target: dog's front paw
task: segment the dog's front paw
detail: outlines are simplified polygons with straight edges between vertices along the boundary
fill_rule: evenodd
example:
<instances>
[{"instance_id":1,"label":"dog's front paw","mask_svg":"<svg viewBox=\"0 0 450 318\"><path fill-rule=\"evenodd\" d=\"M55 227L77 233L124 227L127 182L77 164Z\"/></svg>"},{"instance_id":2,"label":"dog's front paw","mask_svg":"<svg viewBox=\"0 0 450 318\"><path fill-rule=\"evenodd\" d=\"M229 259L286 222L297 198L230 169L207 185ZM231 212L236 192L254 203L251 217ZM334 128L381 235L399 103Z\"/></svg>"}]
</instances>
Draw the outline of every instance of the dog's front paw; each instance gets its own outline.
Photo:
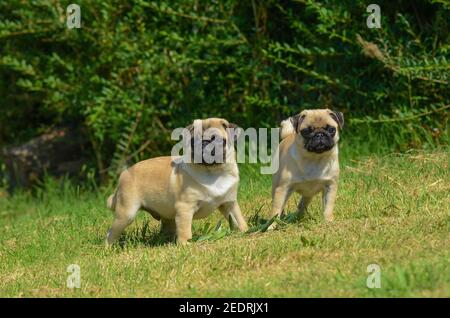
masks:
<instances>
[{"instance_id":1,"label":"dog's front paw","mask_svg":"<svg viewBox=\"0 0 450 318\"><path fill-rule=\"evenodd\" d=\"M267 229L267 231L272 231L276 229L277 229L278 225L278 223L274 221Z\"/></svg>"},{"instance_id":2,"label":"dog's front paw","mask_svg":"<svg viewBox=\"0 0 450 318\"><path fill-rule=\"evenodd\" d=\"M183 246L187 246L191 244L192 243L187 240L188 239L183 239L177 238L176 243L178 244L176 245Z\"/></svg>"}]
</instances>

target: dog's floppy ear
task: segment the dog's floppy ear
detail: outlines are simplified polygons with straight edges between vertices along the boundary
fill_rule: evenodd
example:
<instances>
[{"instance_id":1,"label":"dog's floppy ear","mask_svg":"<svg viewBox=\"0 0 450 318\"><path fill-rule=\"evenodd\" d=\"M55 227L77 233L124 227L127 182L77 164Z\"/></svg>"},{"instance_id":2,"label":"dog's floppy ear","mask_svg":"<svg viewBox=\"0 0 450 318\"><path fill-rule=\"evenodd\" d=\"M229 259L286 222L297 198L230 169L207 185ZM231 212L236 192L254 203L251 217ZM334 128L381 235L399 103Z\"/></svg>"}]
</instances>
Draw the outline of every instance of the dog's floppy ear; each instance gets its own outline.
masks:
<instances>
[{"instance_id":1,"label":"dog's floppy ear","mask_svg":"<svg viewBox=\"0 0 450 318\"><path fill-rule=\"evenodd\" d=\"M197 133L197 137L201 139L201 134L203 130L202 120L198 119L197 119L195 120L194 120L192 124L191 124L186 127L185 128L191 139L193 139L195 134L196 133ZM201 130L199 131L198 132L198 128L201 128ZM197 130L196 128L197 126ZM199 134L200 133L200 136Z\"/></svg>"},{"instance_id":2,"label":"dog's floppy ear","mask_svg":"<svg viewBox=\"0 0 450 318\"><path fill-rule=\"evenodd\" d=\"M195 128L201 128L201 130L202 132L204 127L203 124L203 120L199 119L196 119L193 121L194 122L185 128L188 129L190 133L193 133L195 130Z\"/></svg>"},{"instance_id":3,"label":"dog's floppy ear","mask_svg":"<svg viewBox=\"0 0 450 318\"><path fill-rule=\"evenodd\" d=\"M330 114L331 117L337 122L340 129L342 129L344 125L344 116L342 112L336 111L332 111Z\"/></svg>"},{"instance_id":4,"label":"dog's floppy ear","mask_svg":"<svg viewBox=\"0 0 450 318\"><path fill-rule=\"evenodd\" d=\"M187 129L192 135L192 133L194 129L194 125L192 124L191 124L186 127L184 128Z\"/></svg>"},{"instance_id":5,"label":"dog's floppy ear","mask_svg":"<svg viewBox=\"0 0 450 318\"><path fill-rule=\"evenodd\" d=\"M228 123L226 127L232 129L233 134L232 136L234 137L234 141L236 141L239 137L240 136L243 129L237 125L233 123Z\"/></svg>"},{"instance_id":6,"label":"dog's floppy ear","mask_svg":"<svg viewBox=\"0 0 450 318\"><path fill-rule=\"evenodd\" d=\"M296 133L299 133L299 129L301 125L301 124L306 116L303 112L291 117L290 118L290 119Z\"/></svg>"}]
</instances>

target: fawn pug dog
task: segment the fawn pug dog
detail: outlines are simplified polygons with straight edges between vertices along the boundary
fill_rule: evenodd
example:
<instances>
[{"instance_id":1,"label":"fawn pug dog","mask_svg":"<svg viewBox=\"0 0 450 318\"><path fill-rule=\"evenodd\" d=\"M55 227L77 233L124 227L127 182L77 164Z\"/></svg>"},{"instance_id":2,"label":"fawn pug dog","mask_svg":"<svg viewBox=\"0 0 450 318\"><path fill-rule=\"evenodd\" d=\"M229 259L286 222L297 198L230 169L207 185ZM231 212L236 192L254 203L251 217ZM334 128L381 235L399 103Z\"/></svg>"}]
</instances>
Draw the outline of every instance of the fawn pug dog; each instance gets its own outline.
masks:
<instances>
[{"instance_id":1,"label":"fawn pug dog","mask_svg":"<svg viewBox=\"0 0 450 318\"><path fill-rule=\"evenodd\" d=\"M338 150L339 130L343 128L344 118L342 113L324 109L316 109L314 110L305 110L281 123L281 142L279 146L279 170L273 175L272 190L272 206L271 217L280 216L284 211L284 207L290 195L294 192L301 194L302 198L297 208L297 213L301 216L307 208L314 195L322 191L323 198L323 213L326 221L332 221L338 183L339 173Z\"/></svg>"},{"instance_id":2,"label":"fawn pug dog","mask_svg":"<svg viewBox=\"0 0 450 318\"><path fill-rule=\"evenodd\" d=\"M116 191L108 199L107 205L115 212L115 218L107 236L107 243L111 244L118 238L126 227L132 223L138 210L142 209L147 211L156 219L161 221L161 232L168 235L175 235L178 243L184 245L192 238L192 220L206 217L218 208L223 215L230 223L230 227L236 227L241 231L246 231L248 228L237 201L237 195L239 176L238 168L234 154L234 142L238 135L238 127L221 118L210 118L202 120L195 120L193 124L187 127L183 139L187 146L187 155L158 157L139 162L121 173Z\"/></svg>"}]
</instances>

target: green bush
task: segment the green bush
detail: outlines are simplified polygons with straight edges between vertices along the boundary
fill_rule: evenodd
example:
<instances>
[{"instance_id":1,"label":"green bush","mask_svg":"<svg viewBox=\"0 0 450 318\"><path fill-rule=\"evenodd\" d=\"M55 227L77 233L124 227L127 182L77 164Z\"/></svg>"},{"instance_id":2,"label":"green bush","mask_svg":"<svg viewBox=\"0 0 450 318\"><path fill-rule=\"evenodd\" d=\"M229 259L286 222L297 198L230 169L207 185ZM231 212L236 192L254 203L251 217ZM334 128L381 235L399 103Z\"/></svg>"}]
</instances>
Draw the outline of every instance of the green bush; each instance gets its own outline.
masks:
<instances>
[{"instance_id":1,"label":"green bush","mask_svg":"<svg viewBox=\"0 0 450 318\"><path fill-rule=\"evenodd\" d=\"M81 7L82 29L66 28L66 8L70 1L35 0L31 1L10 0L0 2L0 145L19 143L56 125L75 125L82 127L92 146L93 162L100 172L111 166L114 172L128 156L134 160L167 152L170 144L170 132L173 128L185 126L194 119L213 116L224 117L244 127L268 127L277 125L280 120L305 108L331 107L342 110L348 120L345 143L368 151L405 150L412 147L433 146L448 142L449 94L449 4L445 1L379 1L382 16L380 29L369 29L366 25L368 1L274 1L268 0L234 1L158 1L130 0L106 1L80 0L76 2Z\"/></svg>"}]
</instances>

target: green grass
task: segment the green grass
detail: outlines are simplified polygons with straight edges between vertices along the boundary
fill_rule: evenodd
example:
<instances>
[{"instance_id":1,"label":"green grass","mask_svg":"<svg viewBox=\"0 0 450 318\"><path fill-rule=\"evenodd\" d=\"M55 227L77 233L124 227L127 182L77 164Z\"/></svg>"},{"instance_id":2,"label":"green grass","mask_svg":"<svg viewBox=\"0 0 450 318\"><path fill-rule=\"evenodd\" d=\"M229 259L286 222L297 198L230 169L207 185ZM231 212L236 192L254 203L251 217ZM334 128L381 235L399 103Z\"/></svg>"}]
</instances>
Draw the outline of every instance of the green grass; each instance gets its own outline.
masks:
<instances>
[{"instance_id":1,"label":"green grass","mask_svg":"<svg viewBox=\"0 0 450 318\"><path fill-rule=\"evenodd\" d=\"M243 234L230 232L218 213L205 220L194 222L194 242L186 248L165 241L157 234L158 223L143 211L118 245L111 249L106 249L103 244L105 234L112 220L112 216L105 206L105 199L112 189L88 190L75 187L66 182L47 181L33 196L22 192L8 198L4 193L0 200L0 296L25 297L99 297L108 296L177 297L315 297L404 297L425 296L448 297L450 277L449 256L450 239L449 234L450 181L448 150L376 156L341 162L342 170L334 223L326 224L321 214L319 197L315 199L307 215L300 221L283 221L276 231L262 232L262 224L270 209L270 176L259 175L256 166L241 166L240 205L252 228L251 233ZM366 285L368 264L378 264L381 268L381 289L369 289ZM78 264L81 269L81 289L66 288L67 267L71 264ZM289 200L288 211L294 212L298 196Z\"/></svg>"}]
</instances>

